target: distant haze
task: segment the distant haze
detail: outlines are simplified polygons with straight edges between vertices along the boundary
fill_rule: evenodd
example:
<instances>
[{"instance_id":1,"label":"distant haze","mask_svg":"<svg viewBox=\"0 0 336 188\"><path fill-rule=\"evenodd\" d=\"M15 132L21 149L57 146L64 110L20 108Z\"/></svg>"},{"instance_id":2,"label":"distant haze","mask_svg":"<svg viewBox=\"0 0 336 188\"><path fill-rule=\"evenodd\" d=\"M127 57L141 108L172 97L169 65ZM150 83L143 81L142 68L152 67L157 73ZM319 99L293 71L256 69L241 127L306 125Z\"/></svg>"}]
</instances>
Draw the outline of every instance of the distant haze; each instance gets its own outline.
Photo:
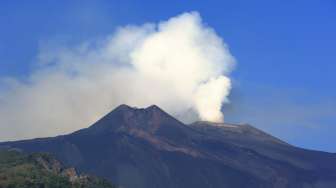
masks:
<instances>
[{"instance_id":1,"label":"distant haze","mask_svg":"<svg viewBox=\"0 0 336 188\"><path fill-rule=\"evenodd\" d=\"M118 105L124 103L132 106L143 107L155 104L184 121L202 120L222 122L224 117L221 111L222 103L229 102L228 97L231 87L231 83L228 75L233 68L235 61L227 46L214 30L203 23L197 11L183 14L155 24L149 23L139 26L131 25L119 28L111 35L96 41L85 42L75 47L64 46L50 47L41 47L36 68L26 80L20 81L10 78L2 79L2 89L0 93L0 140L8 140L57 135L67 133L90 125Z\"/></svg>"}]
</instances>

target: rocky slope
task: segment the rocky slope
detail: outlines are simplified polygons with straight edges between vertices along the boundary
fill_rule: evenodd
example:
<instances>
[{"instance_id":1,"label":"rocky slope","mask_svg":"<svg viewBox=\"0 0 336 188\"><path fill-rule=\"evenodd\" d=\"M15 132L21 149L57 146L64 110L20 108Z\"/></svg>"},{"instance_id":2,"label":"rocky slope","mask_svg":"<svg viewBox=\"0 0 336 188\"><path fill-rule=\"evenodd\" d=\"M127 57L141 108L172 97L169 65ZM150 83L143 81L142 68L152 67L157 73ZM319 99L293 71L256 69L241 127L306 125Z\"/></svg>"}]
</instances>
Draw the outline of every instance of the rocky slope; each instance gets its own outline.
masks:
<instances>
[{"instance_id":1,"label":"rocky slope","mask_svg":"<svg viewBox=\"0 0 336 188\"><path fill-rule=\"evenodd\" d=\"M104 177L126 188L181 188L190 187L197 188L240 187L257 188L261 187L274 188L283 188L287 187L300 188L336 187L336 155L331 153L312 151L297 148L286 143L249 125L241 125L219 124L208 122L197 122L190 125L185 125L154 105L144 109L133 108L126 105L121 105L90 127L67 135L55 137L3 143L0 146L21 149L28 152L38 152L42 151L52 153L68 165L76 167L79 171L93 174Z\"/></svg>"},{"instance_id":2,"label":"rocky slope","mask_svg":"<svg viewBox=\"0 0 336 188\"><path fill-rule=\"evenodd\" d=\"M2 149L0 152L0 188L39 188L43 187L44 188L113 188L113 186L105 180L91 176L85 175L78 175L75 168L65 168L62 164L49 154L45 153L35 153L27 155L19 151L14 150Z\"/></svg>"}]
</instances>

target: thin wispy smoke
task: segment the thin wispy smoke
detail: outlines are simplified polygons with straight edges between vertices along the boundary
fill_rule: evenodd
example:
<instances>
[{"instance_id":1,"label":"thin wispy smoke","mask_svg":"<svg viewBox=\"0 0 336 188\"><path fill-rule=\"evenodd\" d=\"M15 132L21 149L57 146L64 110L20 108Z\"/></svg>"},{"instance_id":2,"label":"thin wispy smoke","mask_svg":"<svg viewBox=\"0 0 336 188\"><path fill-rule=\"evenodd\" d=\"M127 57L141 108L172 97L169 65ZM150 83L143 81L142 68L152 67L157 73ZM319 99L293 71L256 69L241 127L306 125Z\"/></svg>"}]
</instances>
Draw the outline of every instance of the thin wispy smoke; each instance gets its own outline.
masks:
<instances>
[{"instance_id":1,"label":"thin wispy smoke","mask_svg":"<svg viewBox=\"0 0 336 188\"><path fill-rule=\"evenodd\" d=\"M123 103L139 107L145 107L155 103L173 115L195 113L199 119L213 121L223 121L223 115L221 111L222 102L228 102L231 85L228 75L234 66L234 60L226 45L213 29L203 23L197 11L183 14L155 24L149 23L139 26L128 26L119 28L116 32L102 40L94 42L87 42L72 48L64 46L60 48L43 48L38 56L39 68L32 73L28 80L21 82L13 80L7 81L7 85L0 95L0 140L7 140L56 135L70 132L88 126L118 105ZM184 115L179 117L196 117Z\"/></svg>"}]
</instances>

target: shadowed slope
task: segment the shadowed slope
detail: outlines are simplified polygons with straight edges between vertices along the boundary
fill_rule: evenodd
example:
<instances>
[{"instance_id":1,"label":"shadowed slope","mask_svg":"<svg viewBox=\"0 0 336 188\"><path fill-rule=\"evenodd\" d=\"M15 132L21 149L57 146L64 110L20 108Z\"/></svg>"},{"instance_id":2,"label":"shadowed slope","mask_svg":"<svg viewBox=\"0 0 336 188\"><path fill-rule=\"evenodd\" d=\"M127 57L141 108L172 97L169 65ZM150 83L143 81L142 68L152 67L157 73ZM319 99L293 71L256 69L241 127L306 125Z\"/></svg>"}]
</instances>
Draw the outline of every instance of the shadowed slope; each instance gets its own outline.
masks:
<instances>
[{"instance_id":1,"label":"shadowed slope","mask_svg":"<svg viewBox=\"0 0 336 188\"><path fill-rule=\"evenodd\" d=\"M0 187L7 188L21 188L25 187L36 188L50 188L54 187L71 188L115 188L105 180L96 177L85 175L79 175L74 168L66 168L58 161L52 156L48 154L44 153L36 153L28 155L18 151L14 150L10 150L2 149L0 152Z\"/></svg>"},{"instance_id":2,"label":"shadowed slope","mask_svg":"<svg viewBox=\"0 0 336 188\"><path fill-rule=\"evenodd\" d=\"M327 153L303 150L289 145L249 125L234 125L205 122L197 122L191 125L185 125L154 105L147 108L133 108L126 105L121 105L91 126L68 135L56 137L4 143L0 144L25 150L30 152L39 151L44 151L53 153L65 163L76 167L81 171L95 174L104 177L126 188L180 188L191 187L195 188L214 187L291 187L295 188L306 187L334 187L336 177L336 155Z\"/></svg>"}]
</instances>

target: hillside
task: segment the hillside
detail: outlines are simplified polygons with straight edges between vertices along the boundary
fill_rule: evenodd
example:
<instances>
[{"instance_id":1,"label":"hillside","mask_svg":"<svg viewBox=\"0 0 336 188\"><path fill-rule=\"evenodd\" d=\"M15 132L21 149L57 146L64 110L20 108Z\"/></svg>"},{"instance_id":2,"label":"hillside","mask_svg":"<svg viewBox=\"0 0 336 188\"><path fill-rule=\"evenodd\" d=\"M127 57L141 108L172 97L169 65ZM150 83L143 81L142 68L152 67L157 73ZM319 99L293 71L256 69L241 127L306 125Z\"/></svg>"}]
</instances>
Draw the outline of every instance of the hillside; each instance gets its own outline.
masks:
<instances>
[{"instance_id":1,"label":"hillside","mask_svg":"<svg viewBox=\"0 0 336 188\"><path fill-rule=\"evenodd\" d=\"M190 125L183 124L155 105L145 108L135 108L125 105L121 105L91 126L68 135L46 138L0 143L2 147L18 148L27 152L48 152L53 154L65 164L69 166L73 166L81 172L93 174L105 178L125 188L227 188L259 188L263 187L270 188L336 188L336 154L307 150L292 146L250 125L240 125L222 124L207 122L196 122Z\"/></svg>"},{"instance_id":2,"label":"hillside","mask_svg":"<svg viewBox=\"0 0 336 188\"><path fill-rule=\"evenodd\" d=\"M91 176L83 175L77 175L75 168L64 168L61 163L49 154L43 153L24 154L24 153L14 150L0 150L0 188L115 188L105 180Z\"/></svg>"}]
</instances>

